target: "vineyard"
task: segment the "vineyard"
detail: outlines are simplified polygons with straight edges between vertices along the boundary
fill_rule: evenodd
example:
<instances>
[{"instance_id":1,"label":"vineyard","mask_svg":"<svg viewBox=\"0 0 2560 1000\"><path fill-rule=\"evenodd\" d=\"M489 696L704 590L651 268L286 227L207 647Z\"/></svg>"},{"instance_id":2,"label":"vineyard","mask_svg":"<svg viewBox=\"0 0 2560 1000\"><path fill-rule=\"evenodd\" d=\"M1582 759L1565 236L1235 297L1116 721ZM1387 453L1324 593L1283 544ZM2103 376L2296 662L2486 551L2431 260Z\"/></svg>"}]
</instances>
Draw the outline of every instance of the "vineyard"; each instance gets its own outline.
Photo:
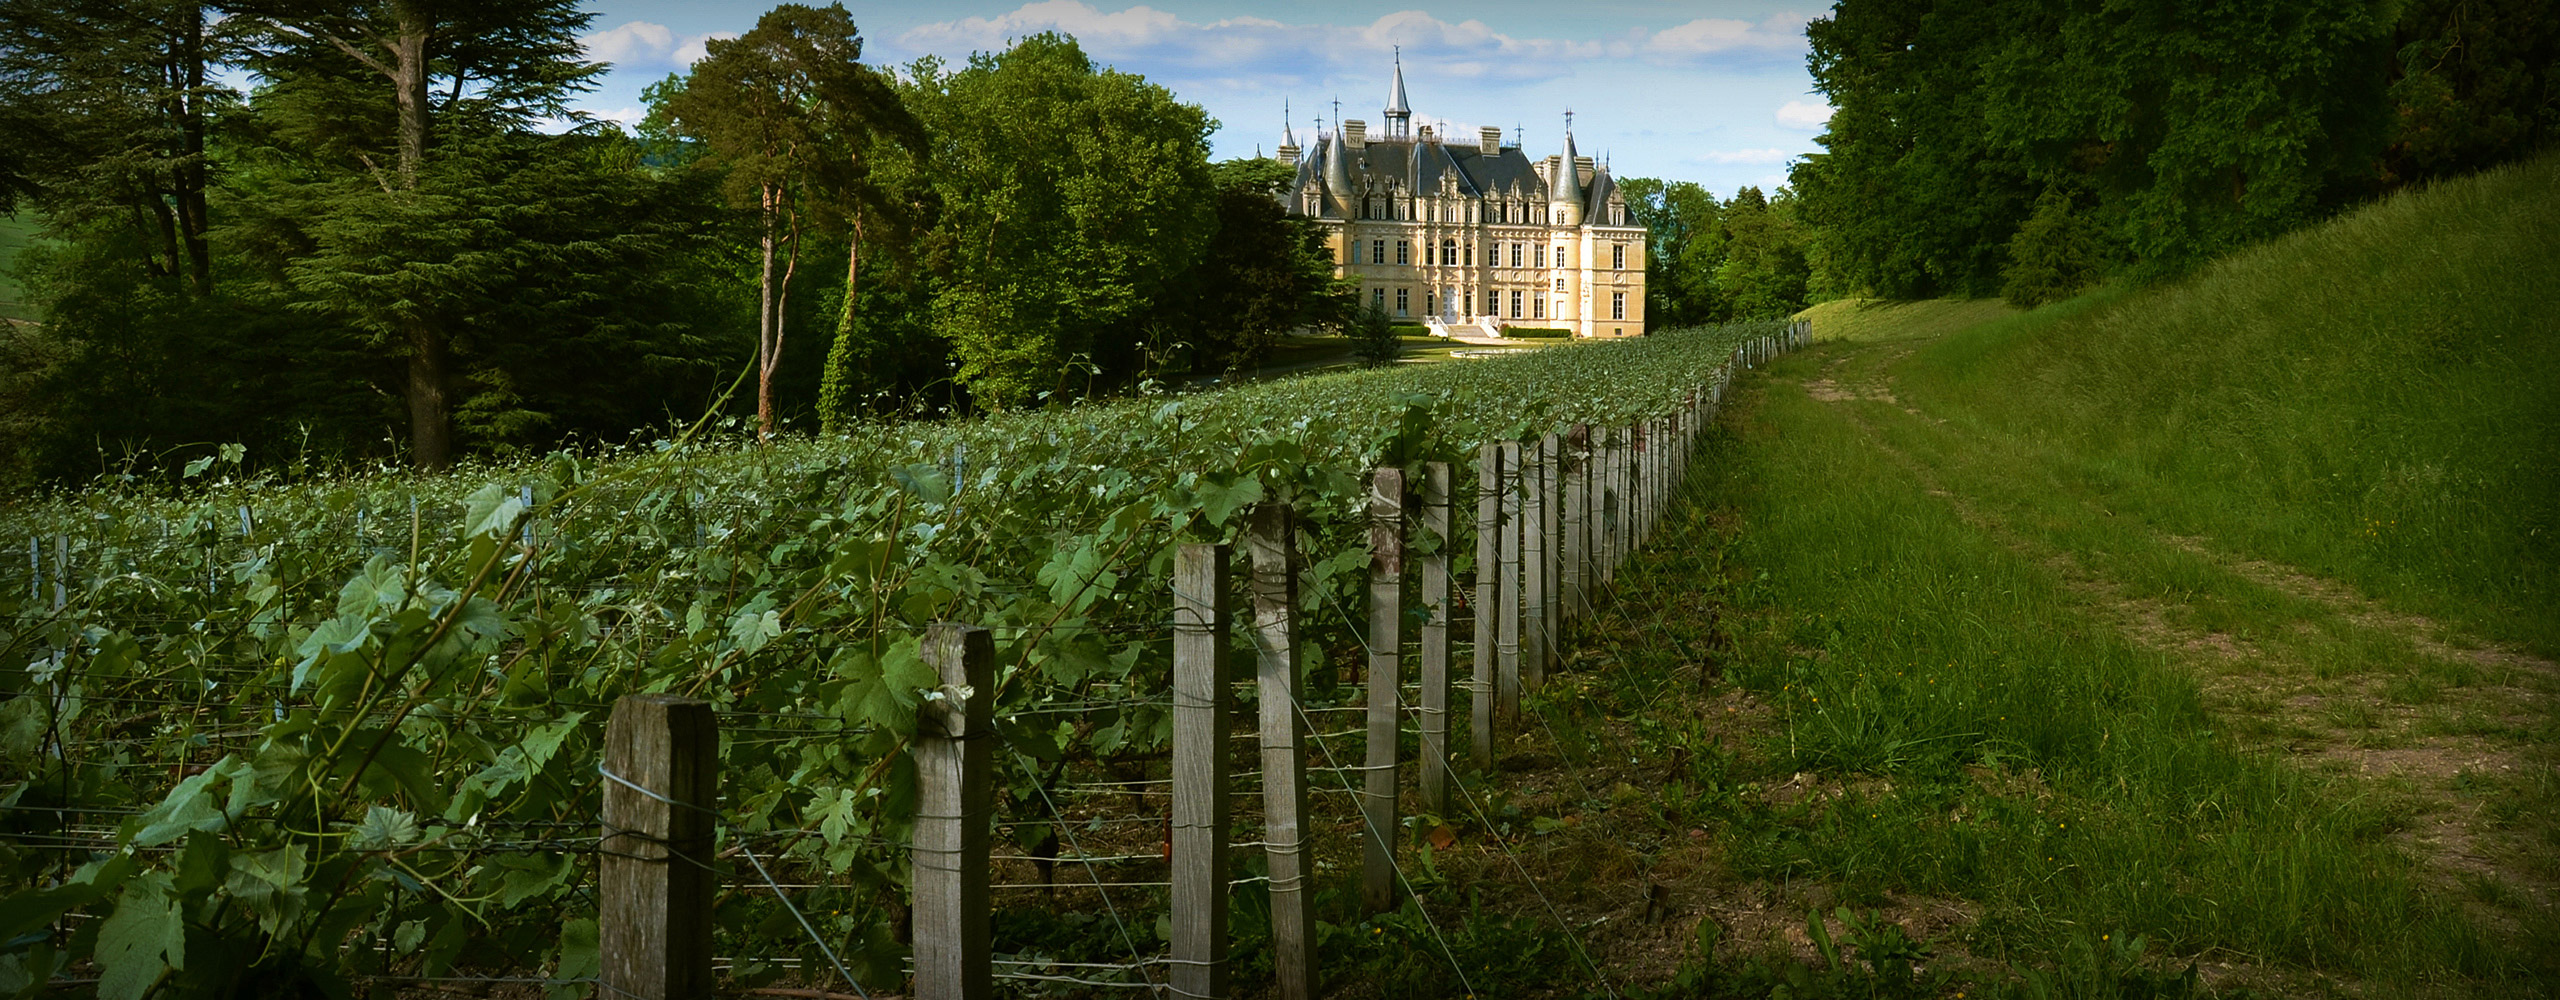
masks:
<instances>
[{"instance_id":1,"label":"vineyard","mask_svg":"<svg viewBox=\"0 0 2560 1000\"><path fill-rule=\"evenodd\" d=\"M15 668L0 674L0 992L72 986L115 1000L176 992L244 995L495 980L574 997L598 990L598 867L618 856L597 824L615 782L665 801L603 765L616 699L651 693L707 702L718 730L712 954L725 988L899 989L924 938L909 856L920 846L920 722L944 703L988 707L993 810L996 976L1025 989L1102 989L1163 983L1171 921L1164 869L1177 835L1167 807L1179 566L1186 544L1244 544L1256 510L1287 509L1313 809L1347 813L1375 736L1358 728L1375 631L1374 609L1372 473L1418 486L1440 474L1439 522L1410 533L1412 549L1461 582L1485 576L1474 509L1511 480L1477 475L1479 457L1567 437L1567 459L1637 442L1628 430L1695 406L1735 360L1799 334L1777 323L1684 330L1646 339L964 421L868 425L841 439L748 445L692 435L606 454L564 454L429 477L252 475L236 448L189 465L182 489L110 486L17 506L0 523L26 554L0 570L0 652ZM1236 986L1260 990L1279 885L1256 851L1236 850ZM943 621L985 629L991 691L947 683L927 636ZM1464 583L1400 614L1444 628L1463 664L1488 634ZM1447 706L1439 757L1482 736L1481 688ZM1234 740L1238 802L1249 800L1257 757L1249 726ZM1592 526L1617 507L1577 498L1565 514ZM1255 717L1251 684L1232 685L1242 721ZM1360 845L1317 843L1318 857L1357 858ZM1249 810L1233 819L1240 846L1259 837ZM1390 643L1387 667L1424 653ZM1411 724L1386 741L1414 754Z\"/></svg>"}]
</instances>

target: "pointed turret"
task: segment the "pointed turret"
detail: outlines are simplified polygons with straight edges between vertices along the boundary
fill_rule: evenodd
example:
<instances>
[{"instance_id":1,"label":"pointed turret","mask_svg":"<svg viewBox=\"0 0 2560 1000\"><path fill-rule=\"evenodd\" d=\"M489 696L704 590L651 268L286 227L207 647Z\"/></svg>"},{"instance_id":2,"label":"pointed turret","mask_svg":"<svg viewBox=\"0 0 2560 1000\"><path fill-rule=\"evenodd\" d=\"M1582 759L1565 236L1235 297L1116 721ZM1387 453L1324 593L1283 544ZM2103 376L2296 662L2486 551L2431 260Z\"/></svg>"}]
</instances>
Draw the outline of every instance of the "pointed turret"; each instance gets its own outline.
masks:
<instances>
[{"instance_id":1,"label":"pointed turret","mask_svg":"<svg viewBox=\"0 0 2560 1000\"><path fill-rule=\"evenodd\" d=\"M1350 153L1341 128L1337 124L1323 150L1323 174L1326 202L1337 218L1352 219L1353 194L1348 164Z\"/></svg>"},{"instance_id":2,"label":"pointed turret","mask_svg":"<svg viewBox=\"0 0 2560 1000\"><path fill-rule=\"evenodd\" d=\"M1298 160L1302 150L1295 138L1293 124L1290 120L1286 101L1284 99L1284 127L1280 145L1276 151L1279 161L1286 164L1295 164Z\"/></svg>"},{"instance_id":3,"label":"pointed turret","mask_svg":"<svg viewBox=\"0 0 2560 1000\"><path fill-rule=\"evenodd\" d=\"M1397 50L1390 95L1382 114L1383 139L1411 139L1410 126L1411 113L1404 79L1401 73L1400 46Z\"/></svg>"},{"instance_id":4,"label":"pointed turret","mask_svg":"<svg viewBox=\"0 0 2560 1000\"><path fill-rule=\"evenodd\" d=\"M1584 201L1582 196L1578 165L1579 159L1576 153L1568 117L1568 126L1565 134L1563 150L1550 182L1550 222L1562 226L1577 226L1582 225Z\"/></svg>"}]
</instances>

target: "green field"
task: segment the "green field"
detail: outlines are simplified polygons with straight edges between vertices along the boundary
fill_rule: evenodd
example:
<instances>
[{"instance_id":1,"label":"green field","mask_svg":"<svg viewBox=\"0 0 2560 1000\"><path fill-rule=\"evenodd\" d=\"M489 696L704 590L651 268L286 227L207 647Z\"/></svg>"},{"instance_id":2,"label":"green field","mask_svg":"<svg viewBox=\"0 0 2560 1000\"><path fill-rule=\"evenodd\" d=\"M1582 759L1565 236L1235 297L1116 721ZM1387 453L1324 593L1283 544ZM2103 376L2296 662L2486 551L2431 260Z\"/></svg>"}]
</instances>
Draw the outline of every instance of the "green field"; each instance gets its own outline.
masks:
<instances>
[{"instance_id":1,"label":"green field","mask_svg":"<svg viewBox=\"0 0 2560 1000\"><path fill-rule=\"evenodd\" d=\"M22 213L16 216L0 216L0 319L30 320L37 318L25 301L23 287L16 271L19 254L33 238L38 229L38 223L29 215Z\"/></svg>"},{"instance_id":2,"label":"green field","mask_svg":"<svg viewBox=\"0 0 2560 1000\"><path fill-rule=\"evenodd\" d=\"M2401 196L2239 254L2166 286L2103 290L2026 314L1988 303L1843 304L1811 310L1820 347L1776 362L1736 400L1695 488L1688 573L1722 580L1733 609L1721 632L1691 635L1735 686L1717 742L1750 747L1724 780L1746 786L1721 833L1722 893L1877 908L1940 931L1949 960L2083 969L2136 934L2162 975L2196 962L2207 985L2291 992L2414 990L2423 995L2536 994L2560 982L2560 795L2551 700L2560 686L2560 352L2559 157L2539 161Z\"/></svg>"}]
</instances>

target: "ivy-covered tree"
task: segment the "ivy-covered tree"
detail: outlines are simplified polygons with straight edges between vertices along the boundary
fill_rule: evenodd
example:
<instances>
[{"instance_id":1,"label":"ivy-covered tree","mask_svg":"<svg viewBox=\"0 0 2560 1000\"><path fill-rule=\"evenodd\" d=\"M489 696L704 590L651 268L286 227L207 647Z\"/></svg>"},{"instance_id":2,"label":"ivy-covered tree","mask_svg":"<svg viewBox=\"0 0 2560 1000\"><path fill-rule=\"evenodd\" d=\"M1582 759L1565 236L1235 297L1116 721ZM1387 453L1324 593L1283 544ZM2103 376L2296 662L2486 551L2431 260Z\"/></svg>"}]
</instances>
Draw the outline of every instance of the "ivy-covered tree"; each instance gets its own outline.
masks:
<instances>
[{"instance_id":1,"label":"ivy-covered tree","mask_svg":"<svg viewBox=\"0 0 2560 1000\"><path fill-rule=\"evenodd\" d=\"M1070 37L1045 32L1022 39L1005 52L977 54L956 70L930 56L910 66L903 95L932 138L931 167L942 215L927 252L937 280L931 322L958 362L956 376L980 407L1021 407L1126 373L1106 371L1098 358L1134 358L1141 325L1190 270L1217 229L1216 200L1207 157L1210 120L1203 111L1136 75L1097 67Z\"/></svg>"}]
</instances>

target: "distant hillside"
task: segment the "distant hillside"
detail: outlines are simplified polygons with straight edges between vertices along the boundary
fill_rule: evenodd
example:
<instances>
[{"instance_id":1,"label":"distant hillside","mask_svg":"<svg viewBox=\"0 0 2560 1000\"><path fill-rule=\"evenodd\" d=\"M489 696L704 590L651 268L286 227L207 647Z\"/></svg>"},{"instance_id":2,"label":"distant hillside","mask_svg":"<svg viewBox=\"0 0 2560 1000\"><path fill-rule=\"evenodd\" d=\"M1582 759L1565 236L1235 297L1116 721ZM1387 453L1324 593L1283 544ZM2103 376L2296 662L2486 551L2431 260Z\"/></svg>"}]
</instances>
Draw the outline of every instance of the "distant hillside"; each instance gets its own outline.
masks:
<instances>
[{"instance_id":1,"label":"distant hillside","mask_svg":"<svg viewBox=\"0 0 2560 1000\"><path fill-rule=\"evenodd\" d=\"M2210 537L2353 585L2376 597L2554 655L2560 647L2560 471L2560 154L2397 196L2229 257L2169 286L2099 291L1918 347L1905 385L1928 409L1994 432L2046 442L2045 455L2177 533Z\"/></svg>"}]
</instances>

